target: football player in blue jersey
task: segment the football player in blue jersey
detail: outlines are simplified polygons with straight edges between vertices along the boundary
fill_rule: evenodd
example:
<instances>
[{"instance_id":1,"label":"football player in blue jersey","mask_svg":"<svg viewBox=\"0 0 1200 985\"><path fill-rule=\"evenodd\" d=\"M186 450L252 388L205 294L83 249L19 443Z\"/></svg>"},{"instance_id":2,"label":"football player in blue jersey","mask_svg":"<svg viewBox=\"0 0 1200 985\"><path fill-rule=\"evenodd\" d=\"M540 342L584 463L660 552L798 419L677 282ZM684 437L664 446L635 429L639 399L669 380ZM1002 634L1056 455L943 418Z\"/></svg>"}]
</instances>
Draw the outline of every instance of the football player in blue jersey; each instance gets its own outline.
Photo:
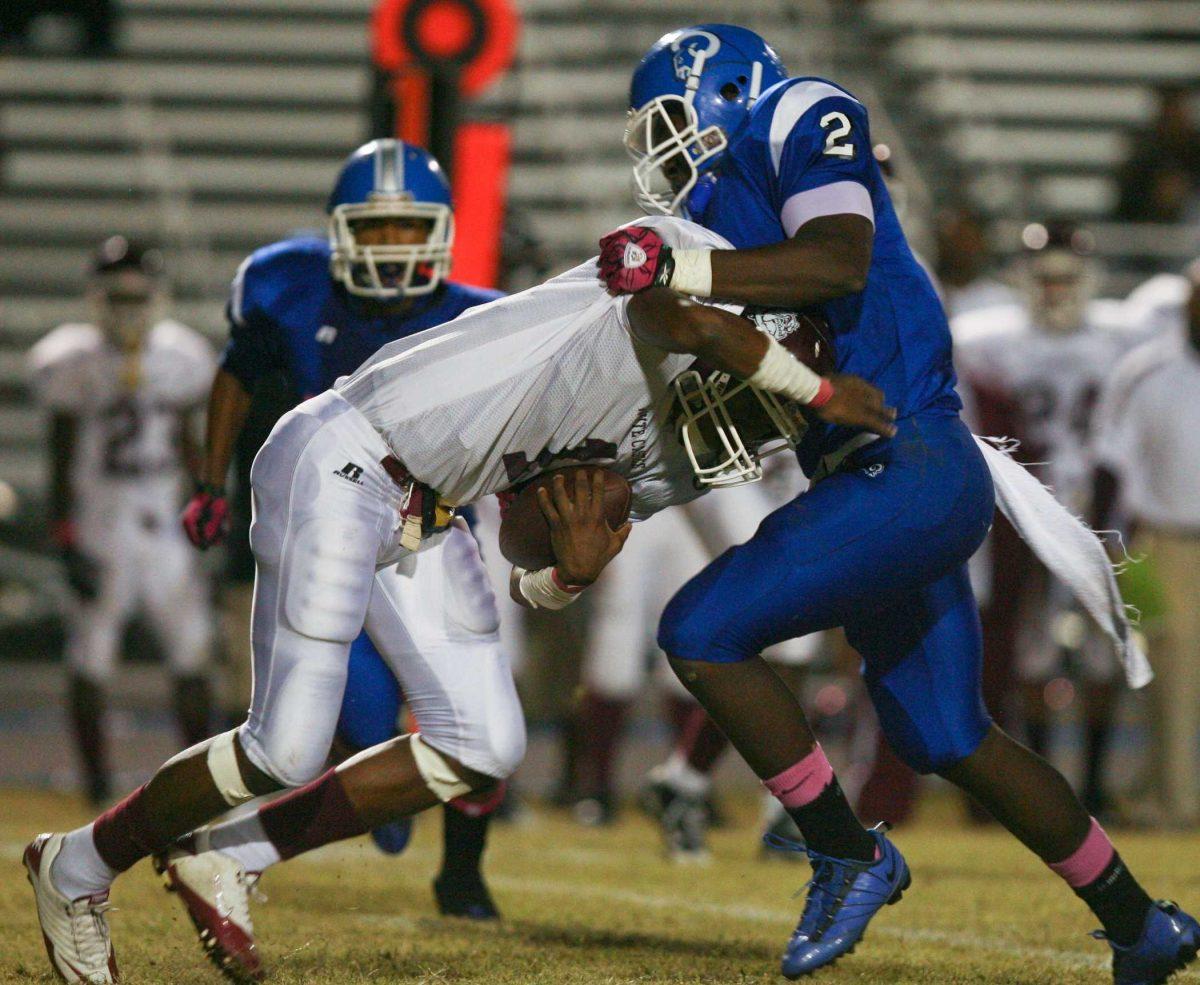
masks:
<instances>
[{"instance_id":1,"label":"football player in blue jersey","mask_svg":"<svg viewBox=\"0 0 1200 985\"><path fill-rule=\"evenodd\" d=\"M360 147L345 161L328 202L329 236L290 238L256 250L238 269L227 310L231 331L211 393L203 470L195 495L184 514L184 526L193 543L204 549L222 538L229 509L224 486L229 464L259 383L283 374L295 404L329 388L338 377L349 374L387 342L451 320L466 310L501 296L499 292L460 285L447 279L455 230L449 188L438 163L423 149L383 138ZM486 802L456 801L444 807L444 865L433 886L440 911L446 914L492 920L498 915L479 870L491 810L499 798L491 794ZM402 699L397 682L364 632L353 644L338 734L341 745L354 752L395 737ZM394 854L405 849L412 825L407 818L372 832L381 850Z\"/></svg>"},{"instance_id":2,"label":"football player in blue jersey","mask_svg":"<svg viewBox=\"0 0 1200 985\"><path fill-rule=\"evenodd\" d=\"M909 249L871 150L867 111L850 93L821 78L790 78L774 52L756 33L729 25L705 24L667 34L652 47L633 75L626 145L633 159L638 201L647 211L683 215L725 236L735 250L669 250L651 228L625 227L602 240L601 275L613 291L682 294L792 310L816 307L833 327L837 374L821 381L814 403L832 406L858 376L882 389L896 422L877 435L813 420L798 453L815 486L764 520L752 540L725 553L681 590L662 615L658 639L680 677L796 821L815 870L805 908L783 958L783 973L791 979L826 966L854 947L877 910L898 899L910 882L907 864L881 828L866 831L852 812L795 698L759 656L764 646L840 625L863 659L864 677L889 742L909 766L945 777L966 790L1068 883L1099 917L1112 950L1116 983L1158 983L1197 955L1200 925L1172 903L1151 901L1059 773L993 725L980 698L980 624L965 568L994 516L994 493L987 466L960 417L946 318L930 281ZM757 375L797 370L772 356L770 340Z\"/></svg>"}]
</instances>

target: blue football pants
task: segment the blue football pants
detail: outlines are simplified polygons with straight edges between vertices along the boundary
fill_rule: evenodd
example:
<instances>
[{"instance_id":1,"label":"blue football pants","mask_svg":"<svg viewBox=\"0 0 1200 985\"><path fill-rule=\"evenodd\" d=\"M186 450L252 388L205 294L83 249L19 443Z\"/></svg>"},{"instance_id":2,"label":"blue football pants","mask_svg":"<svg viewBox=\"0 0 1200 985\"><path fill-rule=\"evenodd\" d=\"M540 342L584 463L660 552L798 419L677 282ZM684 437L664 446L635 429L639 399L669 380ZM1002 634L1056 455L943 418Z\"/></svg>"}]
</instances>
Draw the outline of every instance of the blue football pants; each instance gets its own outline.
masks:
<instances>
[{"instance_id":1,"label":"blue football pants","mask_svg":"<svg viewBox=\"0 0 1200 985\"><path fill-rule=\"evenodd\" d=\"M671 657L712 662L740 662L781 641L840 626L863 659L863 675L888 742L908 765L921 772L937 772L973 753L991 725L981 694L982 638L965 563L984 540L994 512L994 494L988 469L968 430L956 416L930 414L899 421L897 435L880 447L869 446L851 455L838 470L763 520L753 538L721 555L682 588L665 609L659 628L659 644Z\"/></svg>"}]
</instances>

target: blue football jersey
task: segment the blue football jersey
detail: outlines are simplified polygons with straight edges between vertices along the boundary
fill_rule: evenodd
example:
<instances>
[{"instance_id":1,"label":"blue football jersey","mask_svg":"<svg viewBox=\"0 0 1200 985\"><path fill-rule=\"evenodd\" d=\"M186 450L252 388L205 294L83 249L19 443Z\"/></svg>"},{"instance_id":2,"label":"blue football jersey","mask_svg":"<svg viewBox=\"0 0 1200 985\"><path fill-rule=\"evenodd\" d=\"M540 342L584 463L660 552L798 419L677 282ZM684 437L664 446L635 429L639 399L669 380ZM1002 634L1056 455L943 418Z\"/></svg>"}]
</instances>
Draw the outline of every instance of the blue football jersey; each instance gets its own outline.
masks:
<instances>
[{"instance_id":1,"label":"blue football jersey","mask_svg":"<svg viewBox=\"0 0 1200 985\"><path fill-rule=\"evenodd\" d=\"M468 309L504 296L499 292L447 282L431 294L415 298L409 306L400 311L351 297L330 276L330 248L327 241L313 236L284 240L256 251L242 265L235 278L227 311L232 334L222 357L221 367L239 379L249 390L265 375L282 371L300 401L329 389L338 377L350 374L386 343L450 321Z\"/></svg>"},{"instance_id":2,"label":"blue football jersey","mask_svg":"<svg viewBox=\"0 0 1200 985\"><path fill-rule=\"evenodd\" d=\"M902 419L921 411L952 414L960 410L951 360L951 340L945 314L932 283L908 246L873 154L866 108L846 91L820 78L793 78L775 85L762 96L731 140L707 203L692 193L692 218L727 238L738 249L768 246L789 239L804 222L816 216L849 212L874 217L873 255L864 290L819 306L832 327L838 372L858 375L878 386ZM850 430L822 425L811 428L800 449L801 464L810 473L818 458L853 436Z\"/></svg>"}]
</instances>

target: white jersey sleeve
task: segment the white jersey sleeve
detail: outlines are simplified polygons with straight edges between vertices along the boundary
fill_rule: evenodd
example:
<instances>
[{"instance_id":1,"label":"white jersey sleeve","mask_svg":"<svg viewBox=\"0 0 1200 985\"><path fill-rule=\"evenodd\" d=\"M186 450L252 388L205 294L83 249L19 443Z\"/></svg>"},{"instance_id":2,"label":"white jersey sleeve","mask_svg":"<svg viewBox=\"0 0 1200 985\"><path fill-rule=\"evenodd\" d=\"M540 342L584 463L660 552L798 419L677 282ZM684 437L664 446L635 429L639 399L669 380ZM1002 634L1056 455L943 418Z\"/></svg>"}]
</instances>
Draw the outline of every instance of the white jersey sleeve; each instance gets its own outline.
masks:
<instances>
[{"instance_id":1,"label":"white jersey sleeve","mask_svg":"<svg viewBox=\"0 0 1200 985\"><path fill-rule=\"evenodd\" d=\"M596 462L623 474L633 486L635 517L698 496L672 420L672 380L694 360L692 356L668 353L635 340L628 334L627 296L612 297L601 284L595 258L539 286L466 312L447 324L386 345L351 376L340 379L334 387L363 413L413 475L459 505L517 485L548 469L571 463ZM637 221L655 226L672 245L728 248L728 242L684 220L660 217Z\"/></svg>"},{"instance_id":2,"label":"white jersey sleeve","mask_svg":"<svg viewBox=\"0 0 1200 985\"><path fill-rule=\"evenodd\" d=\"M99 329L89 324L74 323L60 326L39 340L30 351L26 363L27 380L36 401L43 408L57 413L82 414L95 398L92 383L91 362L104 346Z\"/></svg>"}]
</instances>

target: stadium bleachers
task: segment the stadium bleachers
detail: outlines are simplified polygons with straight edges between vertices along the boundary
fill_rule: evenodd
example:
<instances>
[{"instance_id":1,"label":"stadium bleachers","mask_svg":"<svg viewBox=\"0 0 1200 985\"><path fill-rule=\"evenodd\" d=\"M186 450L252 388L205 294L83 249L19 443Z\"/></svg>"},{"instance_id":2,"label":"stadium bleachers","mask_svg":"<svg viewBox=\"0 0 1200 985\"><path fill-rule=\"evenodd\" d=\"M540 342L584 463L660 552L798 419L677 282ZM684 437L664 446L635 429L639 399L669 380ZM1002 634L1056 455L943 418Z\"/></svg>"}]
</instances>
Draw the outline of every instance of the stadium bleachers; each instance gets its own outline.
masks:
<instances>
[{"instance_id":1,"label":"stadium bleachers","mask_svg":"<svg viewBox=\"0 0 1200 985\"><path fill-rule=\"evenodd\" d=\"M178 316L215 336L221 334L224 293L240 259L253 248L300 228L324 228L323 200L340 158L366 135L365 105L370 83L366 40L371 0L260 0L241 8L216 0L126 0L120 59L100 61L49 57L0 58L0 233L7 247L0 271L0 393L20 397L21 356L32 341L59 322L85 314L80 295L88 252L103 235L124 230L164 242L171 261ZM620 142L629 71L649 42L670 27L704 18L707 5L689 0L667 0L652 6L631 0L524 0L518 65L472 112L514 124L514 156L509 195L558 268L574 263L593 249L596 236L631 215L628 168ZM758 2L733 0L721 14L793 38L793 18L803 16L807 31L792 46L820 48L819 27L828 19L824 0ZM11 439L0 445L0 477L36 491L43 474L38 428L17 421L23 411L0 402L0 422Z\"/></svg>"},{"instance_id":2,"label":"stadium bleachers","mask_svg":"<svg viewBox=\"0 0 1200 985\"><path fill-rule=\"evenodd\" d=\"M1092 221L1105 220L1115 203L1114 169L1127 157L1129 132L1150 123L1156 110L1154 87L1164 83L1193 84L1200 75L1200 3L1195 0L1074 0L1068 3L1039 0L964 0L952 4L930 0L878 0L860 5L879 54L876 71L892 83L881 87L902 126L925 137L915 149L929 179L947 191L964 191L1010 235L1026 219L1052 212ZM1200 241L1177 230L1134 230L1101 221L1097 228L1100 249L1118 264L1132 256L1157 258L1172 267L1200 249Z\"/></svg>"}]
</instances>

